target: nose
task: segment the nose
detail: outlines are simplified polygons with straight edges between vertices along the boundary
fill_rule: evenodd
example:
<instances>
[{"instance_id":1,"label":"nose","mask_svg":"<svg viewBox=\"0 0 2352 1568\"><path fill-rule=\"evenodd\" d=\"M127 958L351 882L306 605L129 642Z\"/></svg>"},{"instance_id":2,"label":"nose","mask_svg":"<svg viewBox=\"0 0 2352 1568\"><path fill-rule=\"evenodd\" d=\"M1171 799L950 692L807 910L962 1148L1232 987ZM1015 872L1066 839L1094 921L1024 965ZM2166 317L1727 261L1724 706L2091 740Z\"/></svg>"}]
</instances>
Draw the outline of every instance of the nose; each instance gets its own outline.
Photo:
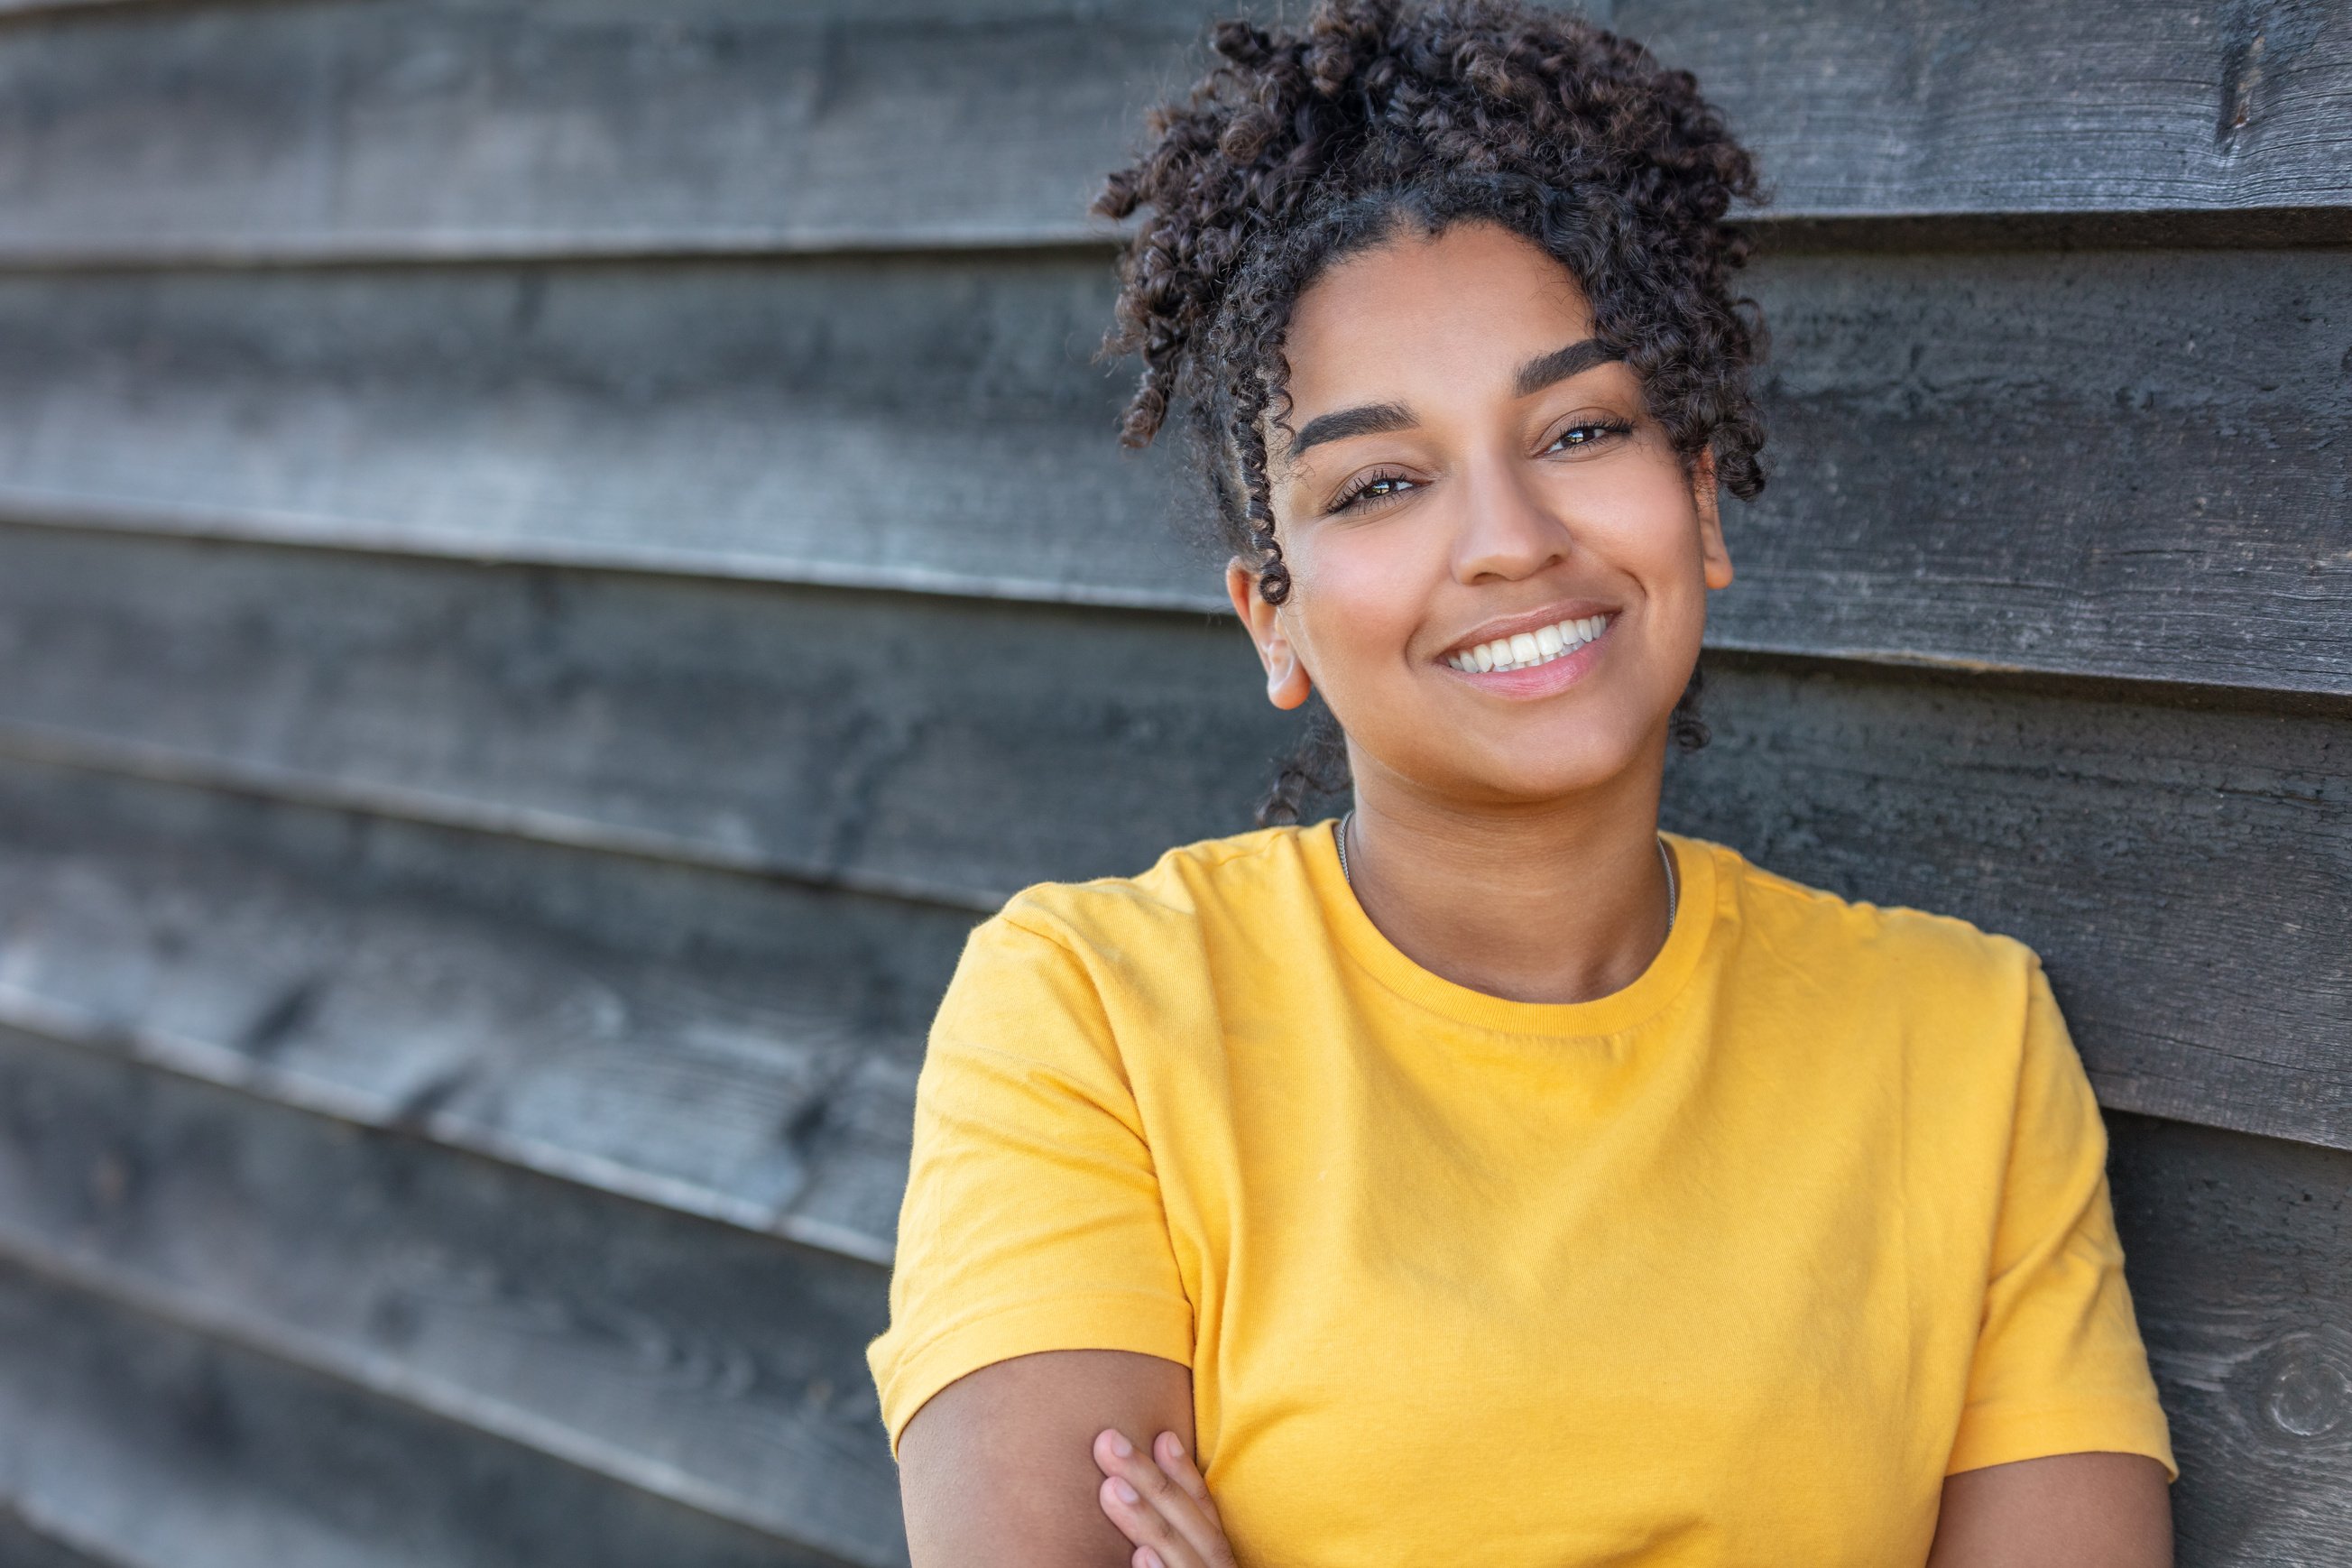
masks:
<instances>
[{"instance_id":1,"label":"nose","mask_svg":"<svg viewBox=\"0 0 2352 1568\"><path fill-rule=\"evenodd\" d=\"M1523 580L1565 559L1575 544L1566 519L1558 515L1514 463L1486 464L1464 476L1466 481L1457 492L1464 502L1453 554L1456 580L1467 584Z\"/></svg>"}]
</instances>

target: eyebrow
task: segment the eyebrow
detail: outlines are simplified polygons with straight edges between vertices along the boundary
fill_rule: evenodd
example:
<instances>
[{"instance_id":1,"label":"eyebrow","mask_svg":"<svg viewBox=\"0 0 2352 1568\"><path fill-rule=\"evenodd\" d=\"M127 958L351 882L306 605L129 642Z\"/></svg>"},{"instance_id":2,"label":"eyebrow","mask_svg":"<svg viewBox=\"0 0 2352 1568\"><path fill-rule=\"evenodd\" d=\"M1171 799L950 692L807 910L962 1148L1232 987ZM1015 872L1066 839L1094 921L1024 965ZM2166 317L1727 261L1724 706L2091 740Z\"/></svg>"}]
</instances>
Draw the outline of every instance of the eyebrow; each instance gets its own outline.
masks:
<instances>
[{"instance_id":1,"label":"eyebrow","mask_svg":"<svg viewBox=\"0 0 2352 1568\"><path fill-rule=\"evenodd\" d=\"M1597 340L1588 338L1570 344L1524 363L1515 376L1515 395L1522 398L1608 362L1621 361L1624 355Z\"/></svg>"},{"instance_id":2,"label":"eyebrow","mask_svg":"<svg viewBox=\"0 0 2352 1568\"><path fill-rule=\"evenodd\" d=\"M1293 460L1315 445L1367 435L1412 428L1418 420L1407 405L1394 402L1337 410L1312 419L1297 431L1287 450ZM1522 398L1605 363L1622 360L1623 354L1594 339L1583 339L1541 355L1522 364L1514 377L1514 395Z\"/></svg>"}]
</instances>

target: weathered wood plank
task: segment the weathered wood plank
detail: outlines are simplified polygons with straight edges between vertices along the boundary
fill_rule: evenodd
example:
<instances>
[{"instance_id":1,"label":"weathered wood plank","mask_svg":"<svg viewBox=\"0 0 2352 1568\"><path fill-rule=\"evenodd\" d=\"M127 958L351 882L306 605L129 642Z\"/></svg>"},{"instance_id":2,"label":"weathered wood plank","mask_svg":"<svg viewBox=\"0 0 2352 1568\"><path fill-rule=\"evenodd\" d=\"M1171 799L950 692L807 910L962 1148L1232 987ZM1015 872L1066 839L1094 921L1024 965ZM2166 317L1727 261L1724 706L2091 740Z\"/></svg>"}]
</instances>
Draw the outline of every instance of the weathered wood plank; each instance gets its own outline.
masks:
<instances>
[{"instance_id":1,"label":"weathered wood plank","mask_svg":"<svg viewBox=\"0 0 2352 1568\"><path fill-rule=\"evenodd\" d=\"M1199 494L1176 452L1122 456L1109 435L1125 378L1087 362L1108 308L1108 271L1091 257L791 264L0 278L0 512L69 524L1036 599L1223 610ZM1777 479L1757 508L1729 507L1738 584L1716 600L1714 640L1726 647L2352 693L2352 566L2340 514L2352 485L2351 267L2338 251L1932 256L1779 254L1756 279L1780 346L1765 387Z\"/></svg>"},{"instance_id":2,"label":"weathered wood plank","mask_svg":"<svg viewBox=\"0 0 2352 1568\"><path fill-rule=\"evenodd\" d=\"M0 510L69 521L356 546L1113 604L1222 607L1215 567L1180 539L1178 517L1196 491L1172 450L1131 458L1118 447L1115 419L1132 374L1088 363L1111 312L1112 274L1100 255L735 264L0 277Z\"/></svg>"},{"instance_id":3,"label":"weathered wood plank","mask_svg":"<svg viewBox=\"0 0 2352 1568\"><path fill-rule=\"evenodd\" d=\"M397 1129L608 1191L877 1262L889 1258L922 1037L971 915L712 871L0 762L0 1019L373 1127Z\"/></svg>"},{"instance_id":4,"label":"weathered wood plank","mask_svg":"<svg viewBox=\"0 0 2352 1568\"><path fill-rule=\"evenodd\" d=\"M0 1253L222 1331L317 1371L770 1537L778 1558L807 1553L881 1565L905 1561L895 1479L862 1350L887 1319L882 1271L571 1187L400 1137L362 1131L0 1028Z\"/></svg>"},{"instance_id":5,"label":"weathered wood plank","mask_svg":"<svg viewBox=\"0 0 2352 1568\"><path fill-rule=\"evenodd\" d=\"M1038 0L879 6L705 0L631 14L603 4L360 4L105 8L22 18L0 37L11 198L0 221L0 254L24 260L174 257L216 259L672 252L1063 242L1090 235L1085 202L1137 134L1139 110L1190 78L1202 21L1232 6ZM2352 40L2326 0L2273 0L2219 12L2190 0L1920 6L1885 0L1621 0L1597 8L1699 75L1760 152L1786 216L2237 211L2317 215L2342 238L2352 194L2341 177L2352 89Z\"/></svg>"},{"instance_id":6,"label":"weathered wood plank","mask_svg":"<svg viewBox=\"0 0 2352 1568\"><path fill-rule=\"evenodd\" d=\"M979 908L1027 881L1139 870L1171 843L1238 829L1285 731L1262 706L1255 664L1230 625L525 569L483 568L30 531L0 539L0 748L569 841L621 843L692 861L903 889ZM1858 895L1944 910L2023 937L2045 952L2111 1104L2338 1145L2352 1143L2352 1070L2340 1051L2352 1014L2352 952L2337 937L2343 888L2352 884L2352 753L2341 704L2211 709L2126 688L2084 689L1717 657L1715 748L1673 772L1670 822L1738 846L1769 868Z\"/></svg>"},{"instance_id":7,"label":"weathered wood plank","mask_svg":"<svg viewBox=\"0 0 2352 1568\"><path fill-rule=\"evenodd\" d=\"M10 1501L0 1497L0 1568L131 1568L119 1560L91 1555L46 1531L17 1510Z\"/></svg>"},{"instance_id":8,"label":"weathered wood plank","mask_svg":"<svg viewBox=\"0 0 2352 1568\"><path fill-rule=\"evenodd\" d=\"M1269 708L1247 702L1256 662L1229 624L536 569L496 568L30 531L0 531L0 715L25 745L47 733L146 746L155 765L228 763L277 788L320 784L364 803L550 837L634 845L717 863L991 906L1026 880L1141 868L1167 845L1242 826L1287 728Z\"/></svg>"},{"instance_id":9,"label":"weathered wood plank","mask_svg":"<svg viewBox=\"0 0 2352 1568\"><path fill-rule=\"evenodd\" d=\"M2174 1496L2181 1568L2339 1563L2352 1534L2352 1156L2127 1116L2110 1116L2113 1184L2136 1305L2165 1399L2182 1475Z\"/></svg>"},{"instance_id":10,"label":"weathered wood plank","mask_svg":"<svg viewBox=\"0 0 2352 1568\"><path fill-rule=\"evenodd\" d=\"M2024 0L1935 5L1892 0L1614 0L1612 24L1694 71L1761 155L1780 211L1807 216L1994 213L2132 213L2182 209L2352 208L2352 187L2342 175L2352 123L2352 29L2331 0L2284 0L2221 8L2190 0L2105 0L2053 6Z\"/></svg>"},{"instance_id":11,"label":"weathered wood plank","mask_svg":"<svg viewBox=\"0 0 2352 1568\"><path fill-rule=\"evenodd\" d=\"M252 1568L260 1563L320 1568L490 1568L520 1563L629 1568L657 1562L689 1568L827 1568L832 1561L784 1544L327 1379L0 1263L0 1486L16 1508L70 1531L121 1568Z\"/></svg>"},{"instance_id":12,"label":"weathered wood plank","mask_svg":"<svg viewBox=\"0 0 2352 1568\"><path fill-rule=\"evenodd\" d=\"M688 0L650 12L587 0L551 5L358 2L336 5L216 5L28 20L0 34L0 89L13 176L0 252L17 258L152 256L229 259L1018 244L1109 232L1083 211L1164 75L1172 75L1201 26L1200 10L1041 0L941 7Z\"/></svg>"},{"instance_id":13,"label":"weathered wood plank","mask_svg":"<svg viewBox=\"0 0 2352 1568\"><path fill-rule=\"evenodd\" d=\"M2351 255L2311 251L1774 258L1756 282L1775 330L1776 353L1763 383L1776 479L1754 508L1727 502L1729 542L1740 579L1716 599L1709 638L1719 646L2352 695L2352 535L2343 520L2352 488Z\"/></svg>"}]
</instances>

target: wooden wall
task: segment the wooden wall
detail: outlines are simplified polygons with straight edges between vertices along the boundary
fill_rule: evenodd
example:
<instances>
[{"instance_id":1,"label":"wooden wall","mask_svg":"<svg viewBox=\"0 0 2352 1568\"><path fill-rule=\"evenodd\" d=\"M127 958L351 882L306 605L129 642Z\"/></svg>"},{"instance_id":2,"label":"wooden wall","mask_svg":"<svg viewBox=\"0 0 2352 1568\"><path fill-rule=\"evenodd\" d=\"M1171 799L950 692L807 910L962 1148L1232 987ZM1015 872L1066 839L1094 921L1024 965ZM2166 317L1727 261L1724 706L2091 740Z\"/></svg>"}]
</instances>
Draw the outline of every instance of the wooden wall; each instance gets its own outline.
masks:
<instances>
[{"instance_id":1,"label":"wooden wall","mask_svg":"<svg viewBox=\"0 0 2352 1568\"><path fill-rule=\"evenodd\" d=\"M1238 829L1284 732L1179 521L1198 500L1167 458L1121 458L1110 423L1128 376L1087 363L1111 297L1107 238L1080 215L1145 101L1189 76L1204 8L1127 0L9 0L0 5L0 1564L173 1568L368 1564L892 1564L905 1555L862 1343L879 1325L921 1028L969 922L1027 880L1139 869L1169 843ZM2043 952L2107 1106L2132 1274L2187 1472L2177 1492L2185 1565L2345 1563L2352 1538L2352 6L2326 0L1618 0L1615 22L1697 71L1761 151L1780 193L1754 285L1776 328L1769 496L1729 519L1741 582L1720 601L1710 658L1716 745L1674 770L1668 818L1808 881L1965 914Z\"/></svg>"}]
</instances>

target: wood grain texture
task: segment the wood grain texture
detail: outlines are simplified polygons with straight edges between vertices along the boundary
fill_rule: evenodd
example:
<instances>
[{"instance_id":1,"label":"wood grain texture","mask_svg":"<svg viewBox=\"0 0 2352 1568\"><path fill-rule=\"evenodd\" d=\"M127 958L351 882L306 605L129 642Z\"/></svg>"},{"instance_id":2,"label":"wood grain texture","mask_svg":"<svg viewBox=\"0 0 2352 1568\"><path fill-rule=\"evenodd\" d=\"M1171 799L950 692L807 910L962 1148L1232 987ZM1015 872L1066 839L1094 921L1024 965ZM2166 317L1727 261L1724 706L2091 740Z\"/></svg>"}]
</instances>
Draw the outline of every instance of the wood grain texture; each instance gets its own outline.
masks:
<instances>
[{"instance_id":1,"label":"wood grain texture","mask_svg":"<svg viewBox=\"0 0 2352 1568\"><path fill-rule=\"evenodd\" d=\"M1122 455L1110 435L1128 374L1088 363L1110 304L1108 271L1093 257L718 265L0 278L0 512L60 524L1066 602L1223 610L1202 498L1180 451ZM1715 600L1712 639L1727 647L2352 693L2352 560L2341 518L2352 484L2352 264L2338 251L1947 256L1777 254L1755 279L1780 346L1763 384L1775 480L1757 507L1727 503L1738 583Z\"/></svg>"},{"instance_id":2,"label":"wood grain texture","mask_svg":"<svg viewBox=\"0 0 2352 1568\"><path fill-rule=\"evenodd\" d=\"M890 1257L922 1037L972 917L956 910L810 889L782 882L82 773L0 763L0 1019L362 1125L396 1130L646 1202L878 1263Z\"/></svg>"},{"instance_id":3,"label":"wood grain texture","mask_svg":"<svg viewBox=\"0 0 2352 1568\"><path fill-rule=\"evenodd\" d=\"M2042 953L2103 1101L2112 1107L2352 1148L2352 946L2340 940L2344 889L2352 884L2352 731L2344 715L2210 707L2189 696L2137 703L2112 686L2047 689L1922 672L1912 678L1717 657L1710 667L1710 747L1669 763L1665 821L1736 846L1760 866L1844 895L1955 915L2021 939Z\"/></svg>"},{"instance_id":4,"label":"wood grain texture","mask_svg":"<svg viewBox=\"0 0 2352 1568\"><path fill-rule=\"evenodd\" d=\"M0 1568L128 1568L119 1560L89 1553L57 1538L26 1517L6 1500L0 1500Z\"/></svg>"},{"instance_id":5,"label":"wood grain texture","mask_svg":"<svg viewBox=\"0 0 2352 1568\"><path fill-rule=\"evenodd\" d=\"M0 31L0 86L12 175L0 252L22 259L156 258L232 259L679 252L1065 242L1094 233L1084 205L1139 132L1140 109L1191 79L1202 21L1232 6L1040 0L860 6L702 0L635 13L598 0L537 5L343 3L66 10ZM2352 86L2352 40L2327 0L2254 0L2219 11L2190 0L1925 5L1904 0L1622 0L1595 8L1698 76L1759 153L1790 218L1946 214L2318 213L2344 238L2352 195L2341 178Z\"/></svg>"},{"instance_id":6,"label":"wood grain texture","mask_svg":"<svg viewBox=\"0 0 2352 1568\"><path fill-rule=\"evenodd\" d=\"M1727 530L1739 580L1713 602L1709 637L1717 646L2311 692L2352 694L2352 531L2345 522L2352 470L2352 254L2315 251L1773 258L1756 281L1776 339L1762 386L1775 479L1754 508L1727 503Z\"/></svg>"},{"instance_id":7,"label":"wood grain texture","mask_svg":"<svg viewBox=\"0 0 2352 1568\"><path fill-rule=\"evenodd\" d=\"M302 1568L500 1568L519 1563L636 1568L654 1562L688 1568L839 1568L837 1563L395 1403L0 1261L0 1488L11 1507L68 1531L116 1568L255 1568L256 1564L300 1564Z\"/></svg>"},{"instance_id":8,"label":"wood grain texture","mask_svg":"<svg viewBox=\"0 0 2352 1568\"><path fill-rule=\"evenodd\" d=\"M2352 1536L2352 1155L2133 1117L2110 1115L2112 1181L2136 1307L2166 1403L2181 1475L2174 1498L2181 1568L2334 1568Z\"/></svg>"},{"instance_id":9,"label":"wood grain texture","mask_svg":"<svg viewBox=\"0 0 2352 1568\"><path fill-rule=\"evenodd\" d=\"M981 909L1027 881L1139 871L1170 844L1238 830L1286 733L1259 699L1256 668L1229 624L520 569L491 569L33 531L0 540L0 650L39 650L0 662L0 749L571 842L612 842L694 863L760 868L818 882L884 885ZM2337 1145L2352 1143L2352 1074L2340 1050L2352 1017L2352 952L2336 938L2343 887L2352 884L2352 759L2341 705L2221 708L2136 688L2051 686L1717 656L1713 749L1671 770L1669 823L1737 846L1770 868L1849 894L1952 912L2024 939L2044 952L2110 1104Z\"/></svg>"},{"instance_id":10,"label":"wood grain texture","mask_svg":"<svg viewBox=\"0 0 2352 1568\"><path fill-rule=\"evenodd\" d=\"M1109 319L1114 282L1103 256L1045 256L266 273L0 276L0 510L61 521L420 552L1110 604L1223 608L1217 556L1186 547L1178 529L1195 491L1178 453L1123 454L1115 431L1133 368L1089 363Z\"/></svg>"},{"instance_id":11,"label":"wood grain texture","mask_svg":"<svg viewBox=\"0 0 2352 1568\"><path fill-rule=\"evenodd\" d=\"M553 839L593 843L989 908L1027 881L1142 869L1170 845L1243 827L1287 727L1259 700L1256 660L1233 624L521 568L493 568L24 530L0 540L0 716L25 746L47 736L120 744L117 764L159 771L224 766L263 787Z\"/></svg>"},{"instance_id":12,"label":"wood grain texture","mask_svg":"<svg viewBox=\"0 0 2352 1568\"><path fill-rule=\"evenodd\" d=\"M1165 77L1179 77L1202 11L1048 0L947 6L687 0L651 11L593 0L542 5L361 1L341 5L226 4L60 16L0 31L0 89L14 174L0 253L21 258L420 257L1002 244L1107 234L1084 210Z\"/></svg>"},{"instance_id":13,"label":"wood grain texture","mask_svg":"<svg viewBox=\"0 0 2352 1568\"><path fill-rule=\"evenodd\" d=\"M2352 101L2352 28L2331 0L2263 0L2221 8L2188 0L2053 5L2017 0L1960 5L1886 0L1616 0L1613 25L1695 71L1760 153L1781 210L1796 214L2131 212L2184 208L2347 207L2352 190L2341 177Z\"/></svg>"},{"instance_id":14,"label":"wood grain texture","mask_svg":"<svg viewBox=\"0 0 2352 1568\"><path fill-rule=\"evenodd\" d=\"M882 1270L540 1178L396 1135L364 1131L0 1029L0 1252L210 1325L384 1396L538 1449L642 1491L774 1537L780 1545L864 1564L904 1562L896 1479L862 1352L887 1321Z\"/></svg>"}]
</instances>

